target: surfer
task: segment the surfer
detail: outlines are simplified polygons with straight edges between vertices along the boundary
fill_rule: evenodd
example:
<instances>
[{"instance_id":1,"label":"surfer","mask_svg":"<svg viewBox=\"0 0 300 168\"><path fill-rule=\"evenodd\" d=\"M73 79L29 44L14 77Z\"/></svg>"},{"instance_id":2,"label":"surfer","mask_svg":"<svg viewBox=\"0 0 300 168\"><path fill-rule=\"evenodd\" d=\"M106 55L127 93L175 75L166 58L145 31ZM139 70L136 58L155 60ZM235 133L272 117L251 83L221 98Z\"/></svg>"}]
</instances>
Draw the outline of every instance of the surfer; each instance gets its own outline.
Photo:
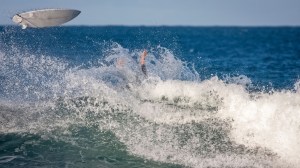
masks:
<instances>
[{"instance_id":1,"label":"surfer","mask_svg":"<svg viewBox=\"0 0 300 168\"><path fill-rule=\"evenodd\" d=\"M115 76L116 76L120 79L125 83L125 87L129 90L131 90L133 84L137 84L140 85L141 83L141 78L138 76L140 75L133 75L125 69L124 68L124 64L126 64L126 60L123 59L125 58L120 57L116 59L115 65L118 70L116 72ZM144 50L140 56L140 61L141 69L145 77L147 77L147 72L145 64L145 60L147 55L147 50ZM135 76L135 78L133 77Z\"/></svg>"},{"instance_id":2,"label":"surfer","mask_svg":"<svg viewBox=\"0 0 300 168\"><path fill-rule=\"evenodd\" d=\"M145 59L147 55L147 50L144 50L141 55L140 58L141 69L144 75L147 77L147 72L145 64ZM118 69L122 69L125 63L124 59L122 58L117 58L116 66Z\"/></svg>"},{"instance_id":3,"label":"surfer","mask_svg":"<svg viewBox=\"0 0 300 168\"><path fill-rule=\"evenodd\" d=\"M142 54L141 53L141 57L140 62L142 71L147 78L147 72L145 64L145 59L147 55L147 50L144 50Z\"/></svg>"}]
</instances>

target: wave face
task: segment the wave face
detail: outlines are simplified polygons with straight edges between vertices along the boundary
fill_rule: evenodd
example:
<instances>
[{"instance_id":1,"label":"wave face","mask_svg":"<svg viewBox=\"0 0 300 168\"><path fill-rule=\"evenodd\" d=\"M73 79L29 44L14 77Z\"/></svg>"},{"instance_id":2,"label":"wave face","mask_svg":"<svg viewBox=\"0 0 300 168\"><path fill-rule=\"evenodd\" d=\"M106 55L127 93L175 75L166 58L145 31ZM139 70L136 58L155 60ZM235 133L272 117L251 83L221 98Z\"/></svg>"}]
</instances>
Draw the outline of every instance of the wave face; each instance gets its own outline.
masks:
<instances>
[{"instance_id":1,"label":"wave face","mask_svg":"<svg viewBox=\"0 0 300 168\"><path fill-rule=\"evenodd\" d=\"M299 61L297 53L300 43L291 38L288 44L281 42L299 32L298 28L293 29L289 28L220 28L132 27L67 27L21 31L14 27L2 27L0 49L0 123L0 167L7 167L137 167L297 167L300 163L300 100ZM145 47L149 52L146 62L148 77L144 76L139 65L139 57ZM236 50L241 57L246 56L257 54L257 58L238 58L231 50ZM226 50L222 58L217 57L221 44ZM266 41L265 33L278 43ZM278 59L283 63L272 69ZM241 63L245 68L236 72ZM274 48L280 46L277 50L269 52L269 48ZM273 37L275 31L281 38ZM267 44L258 46L262 41ZM214 43L214 39L222 39ZM284 49L290 49L285 54ZM241 46L238 41L246 45ZM286 70L287 63L290 69ZM259 69L255 66L264 66Z\"/></svg>"}]
</instances>

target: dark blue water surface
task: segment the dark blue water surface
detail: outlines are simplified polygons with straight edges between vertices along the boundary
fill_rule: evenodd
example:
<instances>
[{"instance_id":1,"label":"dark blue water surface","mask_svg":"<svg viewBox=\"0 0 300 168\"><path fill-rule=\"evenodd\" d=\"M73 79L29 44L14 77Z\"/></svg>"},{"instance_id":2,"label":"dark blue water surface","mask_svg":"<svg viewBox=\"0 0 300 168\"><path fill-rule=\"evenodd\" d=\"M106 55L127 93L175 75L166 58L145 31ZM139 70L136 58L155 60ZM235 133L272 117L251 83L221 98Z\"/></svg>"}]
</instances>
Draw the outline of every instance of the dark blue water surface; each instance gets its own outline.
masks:
<instances>
[{"instance_id":1,"label":"dark blue water surface","mask_svg":"<svg viewBox=\"0 0 300 168\"><path fill-rule=\"evenodd\" d=\"M0 167L295 167L299 166L300 142L300 27L158 27L90 26L58 27L38 29L23 29L13 26L0 26ZM148 50L146 61L148 76L142 74L139 63L142 50Z\"/></svg>"},{"instance_id":2,"label":"dark blue water surface","mask_svg":"<svg viewBox=\"0 0 300 168\"><path fill-rule=\"evenodd\" d=\"M48 55L52 57L64 58L68 61L77 65L92 62L102 56L110 43L115 42L127 49L131 50L147 48L148 49L154 48L159 45L167 48L173 52L176 57L189 63L194 64L195 68L199 73L202 79L208 78L212 75L217 75L221 77L225 75L245 75L261 86L271 86L276 89L289 88L299 79L300 65L300 28L296 27L141 27L106 26L102 27L62 27L42 29L34 29L20 30L19 27L1 27L1 51L10 52L12 46L16 47L20 50L37 55Z\"/></svg>"}]
</instances>

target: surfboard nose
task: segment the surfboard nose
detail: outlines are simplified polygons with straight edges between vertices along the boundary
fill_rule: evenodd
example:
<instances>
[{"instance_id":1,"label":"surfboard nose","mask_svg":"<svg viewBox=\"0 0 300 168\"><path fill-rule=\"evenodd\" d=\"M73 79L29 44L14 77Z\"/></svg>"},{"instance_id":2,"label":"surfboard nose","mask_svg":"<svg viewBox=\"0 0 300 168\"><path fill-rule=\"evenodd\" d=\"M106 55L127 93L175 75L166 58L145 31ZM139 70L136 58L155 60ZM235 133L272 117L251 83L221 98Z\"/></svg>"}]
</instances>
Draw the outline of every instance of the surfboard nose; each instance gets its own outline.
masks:
<instances>
[{"instance_id":1,"label":"surfboard nose","mask_svg":"<svg viewBox=\"0 0 300 168\"><path fill-rule=\"evenodd\" d=\"M72 16L71 14L72 18L71 16L72 19L78 16L81 12L82 11L76 10L72 10Z\"/></svg>"},{"instance_id":2,"label":"surfboard nose","mask_svg":"<svg viewBox=\"0 0 300 168\"><path fill-rule=\"evenodd\" d=\"M78 10L74 10L74 13L75 17L79 15L79 14L82 12Z\"/></svg>"}]
</instances>

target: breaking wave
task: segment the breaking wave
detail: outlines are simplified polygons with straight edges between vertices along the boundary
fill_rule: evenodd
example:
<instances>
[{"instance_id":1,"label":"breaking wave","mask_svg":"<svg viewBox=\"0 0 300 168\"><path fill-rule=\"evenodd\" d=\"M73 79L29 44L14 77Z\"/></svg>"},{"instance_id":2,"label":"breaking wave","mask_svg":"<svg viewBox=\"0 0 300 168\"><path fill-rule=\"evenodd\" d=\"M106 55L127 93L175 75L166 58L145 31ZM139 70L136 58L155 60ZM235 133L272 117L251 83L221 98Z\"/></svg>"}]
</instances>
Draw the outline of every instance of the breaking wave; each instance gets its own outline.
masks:
<instances>
[{"instance_id":1,"label":"breaking wave","mask_svg":"<svg viewBox=\"0 0 300 168\"><path fill-rule=\"evenodd\" d=\"M75 67L68 64L68 61L44 55L38 56L22 52L15 48L12 52L0 51L1 100L0 109L1 134L19 133L36 135L44 139L53 139L74 145L84 146L74 127L82 127L92 130L89 136L103 132L110 132L125 146L125 150L133 155L151 160L182 165L192 167L244 167L248 166L259 167L295 167L300 164L299 156L300 152L300 89L298 80L293 90L251 91L251 79L243 75L221 79L215 76L205 80L200 80L201 73L194 70L191 65L176 58L172 52L166 48L160 46L150 49L147 61L148 78L144 77L138 64L141 50L131 51L114 42L109 51L99 59L97 64L87 68L79 66ZM1 157L0 162L8 162L16 158L14 156ZM103 140L94 139L93 144L104 143Z\"/></svg>"}]
</instances>

